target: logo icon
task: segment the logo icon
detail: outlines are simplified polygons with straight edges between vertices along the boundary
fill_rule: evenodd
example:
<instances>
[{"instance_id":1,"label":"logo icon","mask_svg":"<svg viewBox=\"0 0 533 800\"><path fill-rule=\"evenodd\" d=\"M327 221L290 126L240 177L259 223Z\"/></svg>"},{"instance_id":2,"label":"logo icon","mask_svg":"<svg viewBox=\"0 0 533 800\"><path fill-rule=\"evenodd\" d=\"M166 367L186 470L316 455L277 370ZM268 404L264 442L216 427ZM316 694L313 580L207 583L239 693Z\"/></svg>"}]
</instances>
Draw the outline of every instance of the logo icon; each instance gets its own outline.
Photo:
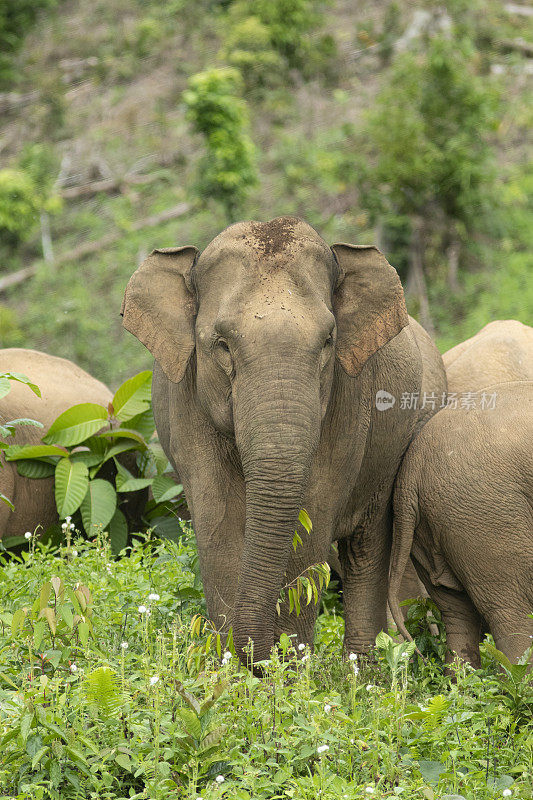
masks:
<instances>
[{"instance_id":1,"label":"logo icon","mask_svg":"<svg viewBox=\"0 0 533 800\"><path fill-rule=\"evenodd\" d=\"M395 403L396 399L393 395L384 390L379 390L376 394L375 404L377 409L380 411L385 411L393 407Z\"/></svg>"}]
</instances>

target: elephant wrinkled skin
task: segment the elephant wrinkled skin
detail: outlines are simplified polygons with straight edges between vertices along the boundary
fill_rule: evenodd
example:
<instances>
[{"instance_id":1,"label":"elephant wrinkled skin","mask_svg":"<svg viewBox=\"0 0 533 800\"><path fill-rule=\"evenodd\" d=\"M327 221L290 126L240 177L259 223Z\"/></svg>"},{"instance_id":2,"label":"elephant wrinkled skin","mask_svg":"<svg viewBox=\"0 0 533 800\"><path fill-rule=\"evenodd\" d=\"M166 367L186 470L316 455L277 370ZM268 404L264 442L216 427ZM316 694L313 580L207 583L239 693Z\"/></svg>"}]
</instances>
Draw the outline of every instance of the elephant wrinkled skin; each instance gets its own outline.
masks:
<instances>
[{"instance_id":1,"label":"elephant wrinkled skin","mask_svg":"<svg viewBox=\"0 0 533 800\"><path fill-rule=\"evenodd\" d=\"M38 386L41 392L41 398L37 397L25 384L11 381L11 390L0 402L0 423L17 418L35 419L43 424L44 429L33 427L18 427L15 437L8 440L8 444L38 444L57 416L73 405L86 402L97 403L106 406L113 399L110 390L102 383L68 360L29 349L11 348L0 350L0 373L9 371L22 373ZM0 503L0 537L22 535L27 531L33 532L38 524L44 529L58 520L54 495L54 477L35 480L19 476L15 462L5 462L2 455L3 469L0 469L0 492L12 500L15 506L13 513L5 504Z\"/></svg>"},{"instance_id":2,"label":"elephant wrinkled skin","mask_svg":"<svg viewBox=\"0 0 533 800\"><path fill-rule=\"evenodd\" d=\"M517 660L531 643L533 620L527 616L533 611L533 382L517 381L486 387L488 393L496 395L495 407L481 405L481 391L475 398L475 408L445 409L432 418L410 446L398 475L394 501L394 529L389 602L395 621L403 635L407 636L396 596L402 572L410 554L419 575L440 611L446 628L449 660L456 653L476 667L480 666L479 643L482 616L486 621L497 645L511 660Z\"/></svg>"},{"instance_id":3,"label":"elephant wrinkled skin","mask_svg":"<svg viewBox=\"0 0 533 800\"><path fill-rule=\"evenodd\" d=\"M154 251L130 279L123 303L124 325L154 354L153 406L160 442L182 480L196 535L208 612L217 629L233 626L234 643L241 656L250 638L254 643L254 660L266 659L279 632L297 633L297 640L311 643L316 609L312 603L297 619L285 603L278 618L275 605L281 589L311 565L328 560L331 542L337 540L342 569L346 624L345 649L365 653L386 621L386 602L391 534L391 490L401 458L424 412L399 402L403 393L445 391L445 374L440 356L421 327L407 316L399 276L376 248L339 244L330 248L308 224L289 216L266 222L235 223L216 237L200 255L193 246ZM294 552L292 543L301 507L309 511L314 530ZM394 397L396 402L382 411L376 408L375 395L382 389Z\"/></svg>"}]
</instances>

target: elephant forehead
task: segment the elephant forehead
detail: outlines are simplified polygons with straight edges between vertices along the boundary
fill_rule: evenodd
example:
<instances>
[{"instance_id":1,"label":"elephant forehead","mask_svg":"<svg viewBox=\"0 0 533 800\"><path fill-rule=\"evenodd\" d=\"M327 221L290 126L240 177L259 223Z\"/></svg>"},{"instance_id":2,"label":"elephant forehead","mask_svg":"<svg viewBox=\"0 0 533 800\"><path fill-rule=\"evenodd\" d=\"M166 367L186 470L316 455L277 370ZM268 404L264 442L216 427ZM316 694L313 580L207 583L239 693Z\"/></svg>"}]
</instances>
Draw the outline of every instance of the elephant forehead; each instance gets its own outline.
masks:
<instances>
[{"instance_id":1,"label":"elephant forehead","mask_svg":"<svg viewBox=\"0 0 533 800\"><path fill-rule=\"evenodd\" d=\"M223 262L231 261L256 270L269 273L301 263L302 258L309 259L330 266L333 261L331 250L314 229L306 223L293 217L281 217L264 223L255 221L238 223L229 227L215 238L202 253L195 268L199 278L212 267Z\"/></svg>"}]
</instances>

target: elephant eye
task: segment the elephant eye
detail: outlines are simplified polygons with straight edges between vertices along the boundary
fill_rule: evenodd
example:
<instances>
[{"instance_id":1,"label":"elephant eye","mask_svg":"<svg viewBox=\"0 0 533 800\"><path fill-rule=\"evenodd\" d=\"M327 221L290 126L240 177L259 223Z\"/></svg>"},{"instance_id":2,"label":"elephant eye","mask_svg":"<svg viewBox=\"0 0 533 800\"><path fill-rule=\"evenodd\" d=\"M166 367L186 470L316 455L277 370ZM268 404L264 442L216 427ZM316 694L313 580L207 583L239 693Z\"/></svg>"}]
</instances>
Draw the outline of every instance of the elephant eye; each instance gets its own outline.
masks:
<instances>
[{"instance_id":1,"label":"elephant eye","mask_svg":"<svg viewBox=\"0 0 533 800\"><path fill-rule=\"evenodd\" d=\"M230 352L229 347L226 341L220 338L217 342L217 346L222 350L225 352L229 353Z\"/></svg>"}]
</instances>

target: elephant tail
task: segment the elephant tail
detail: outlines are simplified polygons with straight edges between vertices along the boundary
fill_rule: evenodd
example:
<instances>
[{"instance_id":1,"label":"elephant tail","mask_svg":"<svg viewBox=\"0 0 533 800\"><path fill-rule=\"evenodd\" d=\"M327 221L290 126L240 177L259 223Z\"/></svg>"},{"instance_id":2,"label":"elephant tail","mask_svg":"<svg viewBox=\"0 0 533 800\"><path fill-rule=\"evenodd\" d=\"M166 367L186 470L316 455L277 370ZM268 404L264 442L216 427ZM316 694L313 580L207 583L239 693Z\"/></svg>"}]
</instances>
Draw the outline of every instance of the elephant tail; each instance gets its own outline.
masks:
<instances>
[{"instance_id":1,"label":"elephant tail","mask_svg":"<svg viewBox=\"0 0 533 800\"><path fill-rule=\"evenodd\" d=\"M399 632L407 641L413 641L412 637L406 629L402 612L400 607L399 594L401 582L409 559L415 530L419 521L418 506L418 492L414 481L401 482L401 476L406 474L403 468L400 473L400 479L397 483L394 494L394 525L389 580L388 602L391 614Z\"/></svg>"}]
</instances>

